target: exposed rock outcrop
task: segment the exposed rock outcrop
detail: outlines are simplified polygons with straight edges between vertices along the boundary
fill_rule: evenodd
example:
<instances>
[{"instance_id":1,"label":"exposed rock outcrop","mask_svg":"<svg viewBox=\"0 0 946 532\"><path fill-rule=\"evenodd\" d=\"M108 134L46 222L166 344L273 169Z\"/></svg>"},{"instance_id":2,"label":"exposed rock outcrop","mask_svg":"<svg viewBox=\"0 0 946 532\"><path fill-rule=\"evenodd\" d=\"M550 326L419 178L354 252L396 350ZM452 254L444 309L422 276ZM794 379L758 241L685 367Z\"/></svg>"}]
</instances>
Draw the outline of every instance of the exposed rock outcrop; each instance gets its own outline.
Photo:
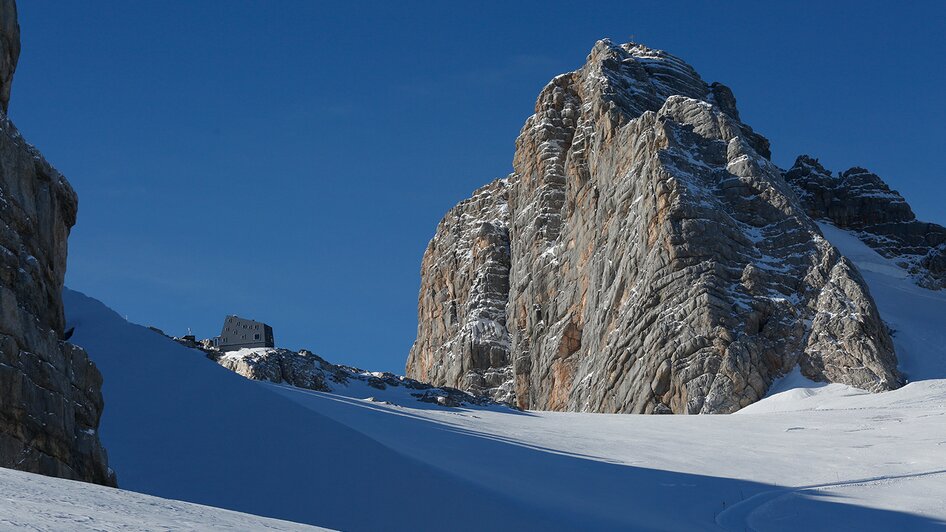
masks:
<instances>
[{"instance_id":1,"label":"exposed rock outcrop","mask_svg":"<svg viewBox=\"0 0 946 532\"><path fill-rule=\"evenodd\" d=\"M209 357L228 369L250 379L267 381L279 384L283 383L302 388L326 392L331 390L327 383L328 379L336 379L340 381L345 378L344 373L338 368L312 353L304 350L295 352L284 349L247 349L226 353L215 351L205 351Z\"/></svg>"},{"instance_id":2,"label":"exposed rock outcrop","mask_svg":"<svg viewBox=\"0 0 946 532\"><path fill-rule=\"evenodd\" d=\"M426 325L425 334L418 336L409 364L422 379L489 395L500 401L513 401L514 393L510 355L510 336L506 327L506 309L509 294L510 250L508 223L507 180L497 180L475 192L473 197L460 203L446 215L437 230L438 237L431 241L424 256L422 268L427 289L422 291L418 319Z\"/></svg>"},{"instance_id":3,"label":"exposed rock outcrop","mask_svg":"<svg viewBox=\"0 0 946 532\"><path fill-rule=\"evenodd\" d=\"M19 49L15 4L8 0L0 4L0 81L3 110L0 114L0 466L67 478L106 484L116 483L97 433L103 402L101 391L102 377L83 349L64 341L64 320L61 294L66 265L67 237L76 220L77 197L63 176L45 161L37 150L25 142L6 114L7 99Z\"/></svg>"},{"instance_id":4,"label":"exposed rock outcrop","mask_svg":"<svg viewBox=\"0 0 946 532\"><path fill-rule=\"evenodd\" d=\"M517 141L512 174L481 189L446 215L424 255L418 309L418 336L407 361L407 376L435 384L485 392L533 409L650 413L730 413L762 397L773 380L798 365L812 379L844 383L876 391L901 385L891 339L857 270L825 240L778 169L769 160L769 142L740 121L732 92L720 83L706 84L690 66L674 56L636 44L616 45L599 40L581 69L555 78L544 88Z\"/></svg>"},{"instance_id":5,"label":"exposed rock outcrop","mask_svg":"<svg viewBox=\"0 0 946 532\"><path fill-rule=\"evenodd\" d=\"M386 395L403 403L414 404L419 401L447 407L476 406L495 406L500 404L486 396L471 394L455 388L441 388L388 372L370 372L349 366L333 364L307 350L294 351L278 348L250 348L227 352L221 352L214 349L202 349L210 358L222 366L247 378L324 392L350 394L354 387L364 386L379 394L385 390L396 389L405 393Z\"/></svg>"},{"instance_id":6,"label":"exposed rock outcrop","mask_svg":"<svg viewBox=\"0 0 946 532\"><path fill-rule=\"evenodd\" d=\"M863 241L885 257L891 258L912 274L919 285L933 290L946 288L946 228L937 224L919 221L903 197L889 186L878 176L863 168L855 167L835 175L825 169L816 159L803 155L797 158L793 167L785 173L785 180L794 187L808 214L815 219L828 221L838 227L852 231Z\"/></svg>"}]
</instances>

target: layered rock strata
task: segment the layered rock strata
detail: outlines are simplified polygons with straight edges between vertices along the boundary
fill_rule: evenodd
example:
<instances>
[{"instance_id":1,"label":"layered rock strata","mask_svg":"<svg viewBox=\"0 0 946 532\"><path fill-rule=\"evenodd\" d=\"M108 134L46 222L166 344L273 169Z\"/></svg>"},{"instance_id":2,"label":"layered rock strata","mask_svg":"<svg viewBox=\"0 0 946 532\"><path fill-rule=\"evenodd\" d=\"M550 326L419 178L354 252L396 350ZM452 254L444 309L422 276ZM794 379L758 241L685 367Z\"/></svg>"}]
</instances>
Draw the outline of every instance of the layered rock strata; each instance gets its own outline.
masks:
<instances>
[{"instance_id":1,"label":"layered rock strata","mask_svg":"<svg viewBox=\"0 0 946 532\"><path fill-rule=\"evenodd\" d=\"M581 69L555 78L543 89L517 140L512 174L483 188L451 210L441 222L423 257L418 312L418 335L407 362L407 376L435 384L488 393L530 409L649 413L722 413L734 411L762 397L773 380L798 366L812 379L849 384L878 392L902 384L889 334L859 273L823 236L779 168L769 162L769 142L740 121L733 93L720 83L706 84L690 66L672 55L636 44L617 45L599 40Z\"/></svg>"},{"instance_id":2,"label":"layered rock strata","mask_svg":"<svg viewBox=\"0 0 946 532\"><path fill-rule=\"evenodd\" d=\"M946 288L946 228L937 224L919 221L907 202L897 191L893 190L877 175L863 168L856 167L834 174L828 171L813 157L802 155L797 158L793 167L785 173L785 180L794 187L808 214L814 219L827 221L839 227L853 232L863 241L885 257L893 259L911 274L919 285L934 290Z\"/></svg>"}]
</instances>

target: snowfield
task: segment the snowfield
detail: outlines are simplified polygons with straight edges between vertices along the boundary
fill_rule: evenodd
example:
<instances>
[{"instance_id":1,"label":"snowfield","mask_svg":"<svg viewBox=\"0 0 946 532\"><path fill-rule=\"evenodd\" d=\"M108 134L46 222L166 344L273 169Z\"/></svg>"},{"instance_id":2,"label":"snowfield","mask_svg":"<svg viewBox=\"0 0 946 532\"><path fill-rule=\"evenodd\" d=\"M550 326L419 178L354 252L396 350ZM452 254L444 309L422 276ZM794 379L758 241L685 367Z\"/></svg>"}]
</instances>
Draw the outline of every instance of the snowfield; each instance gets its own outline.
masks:
<instances>
[{"instance_id":1,"label":"snowfield","mask_svg":"<svg viewBox=\"0 0 946 532\"><path fill-rule=\"evenodd\" d=\"M480 485L507 488L569 515L559 527L572 529L636 527L645 529L802 530L916 530L946 522L946 380L916 383L882 396L857 392L833 394L828 403L785 413L779 406L766 413L763 401L758 412L726 416L644 416L535 412L519 415L486 411L419 411L274 385L266 385L317 412L343 420L391 448L455 472Z\"/></svg>"},{"instance_id":2,"label":"snowfield","mask_svg":"<svg viewBox=\"0 0 946 532\"><path fill-rule=\"evenodd\" d=\"M226 530L313 531L322 529L289 522L263 518L215 508L159 498L128 491L0 468L0 530L21 529L56 531L73 530L115 531L144 530L182 531L187 530Z\"/></svg>"},{"instance_id":3,"label":"snowfield","mask_svg":"<svg viewBox=\"0 0 946 532\"><path fill-rule=\"evenodd\" d=\"M148 329L129 323L97 301L72 291L65 294L68 321L77 327L73 341L85 347L104 374L106 407L100 432L121 487L143 493L344 530L525 530L946 530L946 295L916 287L902 270L841 230L823 225L824 234L860 267L886 320L896 331L894 338L909 385L892 392L872 395L844 385L811 383L796 372L777 382L767 398L731 416L647 416L515 411L501 406L452 409L419 402L402 387L373 388L360 382L325 393L245 379ZM33 505L39 511L17 514L18 523L50 528L42 512L55 512L70 492L18 489L16 482L39 477L4 471L0 479L5 508ZM251 517L221 512L227 519L205 525L210 528L261 528ZM109 504L87 510L90 519L107 522L126 510ZM162 527L161 513L132 529ZM134 496L125 492L82 486L92 491ZM40 479L49 490L65 481ZM182 503L160 501L169 508Z\"/></svg>"}]
</instances>

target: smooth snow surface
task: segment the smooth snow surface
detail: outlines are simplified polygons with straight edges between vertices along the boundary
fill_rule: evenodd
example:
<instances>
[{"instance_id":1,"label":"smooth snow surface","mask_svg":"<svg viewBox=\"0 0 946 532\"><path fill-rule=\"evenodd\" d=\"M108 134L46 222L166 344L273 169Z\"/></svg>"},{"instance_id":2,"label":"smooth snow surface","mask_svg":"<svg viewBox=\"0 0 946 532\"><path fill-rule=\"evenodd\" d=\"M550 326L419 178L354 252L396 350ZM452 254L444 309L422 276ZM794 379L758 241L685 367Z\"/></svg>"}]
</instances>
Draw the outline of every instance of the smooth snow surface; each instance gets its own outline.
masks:
<instances>
[{"instance_id":1,"label":"smooth snow surface","mask_svg":"<svg viewBox=\"0 0 946 532\"><path fill-rule=\"evenodd\" d=\"M104 374L106 405L101 431L121 486L128 489L341 529L594 530L632 529L689 530L944 530L946 516L946 380L926 380L886 394L869 394L847 387L812 385L797 375L780 382L781 391L734 416L645 416L511 411L507 409L450 409L404 401L397 389L352 388L323 393L243 379L190 350L140 326L130 324L98 302L74 292L66 292L68 322L77 326L74 341L86 347Z\"/></svg>"},{"instance_id":2,"label":"smooth snow surface","mask_svg":"<svg viewBox=\"0 0 946 532\"><path fill-rule=\"evenodd\" d=\"M500 486L491 489L474 484L462 476L397 451L343 423L280 396L262 384L248 380L208 360L201 352L183 346L142 326L131 324L99 302L74 291L63 291L68 324L76 329L71 341L86 348L103 375L106 405L99 432L109 455L109 464L117 473L120 488L265 516L346 530L406 530L443 525L459 530L543 527L554 529L562 512L543 513L541 508Z\"/></svg>"},{"instance_id":3,"label":"smooth snow surface","mask_svg":"<svg viewBox=\"0 0 946 532\"><path fill-rule=\"evenodd\" d=\"M0 468L0 530L23 529L48 531L83 530L106 531L157 530L170 531L213 530L258 530L283 531L324 530L313 527L204 506L159 498L138 493Z\"/></svg>"},{"instance_id":4,"label":"smooth snow surface","mask_svg":"<svg viewBox=\"0 0 946 532\"><path fill-rule=\"evenodd\" d=\"M565 512L557 528L572 529L632 528L686 530L923 530L946 524L946 381L926 381L886 394L840 393L829 402L800 411L717 416L647 416L533 412L518 415L492 411L414 410L281 386L263 384L314 411L337 419L392 448L436 466L449 469L482 486L508 490L545 508L543 512Z\"/></svg>"}]
</instances>

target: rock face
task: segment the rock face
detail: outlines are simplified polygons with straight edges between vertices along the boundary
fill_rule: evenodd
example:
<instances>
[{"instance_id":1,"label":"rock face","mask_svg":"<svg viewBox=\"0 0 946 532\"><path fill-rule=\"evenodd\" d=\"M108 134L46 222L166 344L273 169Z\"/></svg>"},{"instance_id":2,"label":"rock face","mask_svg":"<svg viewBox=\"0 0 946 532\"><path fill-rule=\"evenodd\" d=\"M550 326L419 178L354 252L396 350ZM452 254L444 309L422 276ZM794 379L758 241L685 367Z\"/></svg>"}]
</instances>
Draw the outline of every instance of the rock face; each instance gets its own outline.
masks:
<instances>
[{"instance_id":1,"label":"rock face","mask_svg":"<svg viewBox=\"0 0 946 532\"><path fill-rule=\"evenodd\" d=\"M856 167L835 175L825 169L816 159L803 155L797 158L792 168L785 173L785 180L794 187L806 210L812 218L828 221L839 227L854 232L863 241L887 258L891 258L912 274L919 285L934 290L946 288L946 228L936 224L918 221L910 207L901 195L888 187L881 178L865 169Z\"/></svg>"},{"instance_id":2,"label":"rock face","mask_svg":"<svg viewBox=\"0 0 946 532\"><path fill-rule=\"evenodd\" d=\"M26 143L7 116L5 111L19 46L15 6L11 0L0 3L0 76L3 110L0 114L0 466L67 478L114 485L115 481L97 433L103 402L101 391L102 377L83 349L64 341L64 321L61 295L66 265L67 237L76 219L77 197L67 181L33 147Z\"/></svg>"},{"instance_id":3,"label":"rock face","mask_svg":"<svg viewBox=\"0 0 946 532\"><path fill-rule=\"evenodd\" d=\"M423 382L386 372L370 372L347 366L333 364L307 350L294 351L277 348L249 348L225 353L212 348L203 350L208 356L222 366L247 378L324 392L345 394L360 385L368 387L376 394L384 390L397 390L404 393L384 394L391 399L414 404L418 401L448 407L458 407L467 405L484 406L494 406L499 404L488 397L476 395L452 388L436 388Z\"/></svg>"},{"instance_id":4,"label":"rock face","mask_svg":"<svg viewBox=\"0 0 946 532\"><path fill-rule=\"evenodd\" d=\"M597 42L582 69L556 77L544 88L517 141L512 174L481 189L446 215L424 254L418 309L418 335L407 362L407 376L435 384L486 393L531 409L642 413L730 413L762 397L773 380L799 365L807 377L879 391L902 385L890 337L858 271L824 238L780 170L769 161L769 142L740 121L732 92L720 83L706 84L690 66L674 56L636 44L615 45L606 40Z\"/></svg>"},{"instance_id":5,"label":"rock face","mask_svg":"<svg viewBox=\"0 0 946 532\"><path fill-rule=\"evenodd\" d=\"M13 76L19 56L20 48L19 28L16 9L15 0L0 0L0 108L6 114L11 92Z\"/></svg>"},{"instance_id":6,"label":"rock face","mask_svg":"<svg viewBox=\"0 0 946 532\"><path fill-rule=\"evenodd\" d=\"M472 198L460 203L446 215L437 230L437 236L430 242L422 263L423 283L418 310L419 323L423 324L423 334L419 333L408 364L408 372L420 380L465 389L474 393L490 395L498 401L513 402L515 395L510 355L511 351L510 335L506 327L510 271L509 215L507 198L508 184L506 180L498 180L475 192Z\"/></svg>"},{"instance_id":7,"label":"rock face","mask_svg":"<svg viewBox=\"0 0 946 532\"><path fill-rule=\"evenodd\" d=\"M341 372L320 357L307 351L295 352L283 349L241 349L230 354L219 352L207 352L208 356L223 366L249 379L262 380L279 384L284 383L297 387L326 392L331 391L326 379L341 378Z\"/></svg>"}]
</instances>

